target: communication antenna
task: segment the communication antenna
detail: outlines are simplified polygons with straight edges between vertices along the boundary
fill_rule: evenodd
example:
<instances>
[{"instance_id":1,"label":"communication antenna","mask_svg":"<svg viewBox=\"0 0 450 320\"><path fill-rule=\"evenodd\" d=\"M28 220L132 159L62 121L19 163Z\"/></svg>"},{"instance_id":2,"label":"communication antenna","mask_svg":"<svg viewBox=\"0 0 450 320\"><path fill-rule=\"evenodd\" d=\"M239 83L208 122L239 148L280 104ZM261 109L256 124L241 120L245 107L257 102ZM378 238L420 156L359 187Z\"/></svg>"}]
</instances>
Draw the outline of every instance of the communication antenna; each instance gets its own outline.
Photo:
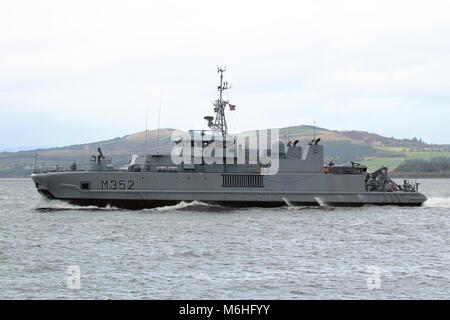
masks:
<instances>
[{"instance_id":1,"label":"communication antenna","mask_svg":"<svg viewBox=\"0 0 450 320\"><path fill-rule=\"evenodd\" d=\"M291 117L289 117L288 128L288 140L289 140L291 136L291 131L290 133L291 129Z\"/></svg>"},{"instance_id":2,"label":"communication antenna","mask_svg":"<svg viewBox=\"0 0 450 320\"><path fill-rule=\"evenodd\" d=\"M316 123L314 120L314 141L316 138Z\"/></svg>"},{"instance_id":3,"label":"communication antenna","mask_svg":"<svg viewBox=\"0 0 450 320\"><path fill-rule=\"evenodd\" d=\"M162 95L160 94L159 108L158 111L158 119L157 136L157 154L159 154L159 141L160 125L160 117L161 111L162 99Z\"/></svg>"},{"instance_id":4,"label":"communication antenna","mask_svg":"<svg viewBox=\"0 0 450 320\"><path fill-rule=\"evenodd\" d=\"M146 115L145 130L145 157L147 154L147 144L148 138L147 140L148 134L148 112L149 102L149 98L147 97L146 111Z\"/></svg>"},{"instance_id":5,"label":"communication antenna","mask_svg":"<svg viewBox=\"0 0 450 320\"><path fill-rule=\"evenodd\" d=\"M37 171L37 158L38 154L37 150L35 154L34 169L34 173L38 172Z\"/></svg>"},{"instance_id":6,"label":"communication antenna","mask_svg":"<svg viewBox=\"0 0 450 320\"><path fill-rule=\"evenodd\" d=\"M213 103L215 115L214 121L211 121L214 119L210 119L210 116L204 118L208 121L208 126L212 129L217 133L223 136L227 136L227 125L225 115L225 109L229 102L223 99L223 91L231 88L231 83L229 86L228 82L223 80L223 74L226 70L226 67L222 68L221 66L217 66L217 71L220 75L220 80L219 84L217 88L219 92L219 98Z\"/></svg>"}]
</instances>

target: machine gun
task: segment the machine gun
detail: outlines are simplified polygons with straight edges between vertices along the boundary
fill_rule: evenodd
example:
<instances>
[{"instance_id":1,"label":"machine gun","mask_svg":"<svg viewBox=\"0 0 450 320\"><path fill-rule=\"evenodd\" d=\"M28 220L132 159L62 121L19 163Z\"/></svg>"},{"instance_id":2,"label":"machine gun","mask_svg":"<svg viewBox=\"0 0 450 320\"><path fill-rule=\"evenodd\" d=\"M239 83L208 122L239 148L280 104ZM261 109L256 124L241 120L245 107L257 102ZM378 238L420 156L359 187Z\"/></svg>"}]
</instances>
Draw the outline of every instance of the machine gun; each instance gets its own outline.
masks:
<instances>
[{"instance_id":1,"label":"machine gun","mask_svg":"<svg viewBox=\"0 0 450 320\"><path fill-rule=\"evenodd\" d=\"M97 156L93 155L91 157L91 170L95 171L99 171L112 170L114 169L111 163L111 159L107 159L103 153L102 152L101 147L96 150L98 151L98 155Z\"/></svg>"},{"instance_id":2,"label":"machine gun","mask_svg":"<svg viewBox=\"0 0 450 320\"><path fill-rule=\"evenodd\" d=\"M102 152L101 148L98 148L98 154L99 152L98 159L98 163L100 163L100 161L106 159Z\"/></svg>"}]
</instances>

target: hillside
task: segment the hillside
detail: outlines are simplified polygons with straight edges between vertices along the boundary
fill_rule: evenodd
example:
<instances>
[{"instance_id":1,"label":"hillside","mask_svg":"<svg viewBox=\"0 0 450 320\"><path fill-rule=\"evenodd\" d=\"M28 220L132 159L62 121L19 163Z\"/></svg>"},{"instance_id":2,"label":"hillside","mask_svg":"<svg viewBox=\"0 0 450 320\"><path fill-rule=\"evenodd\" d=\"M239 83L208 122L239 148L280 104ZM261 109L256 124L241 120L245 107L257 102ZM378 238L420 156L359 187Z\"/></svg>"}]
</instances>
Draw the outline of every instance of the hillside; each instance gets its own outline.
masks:
<instances>
[{"instance_id":1,"label":"hillside","mask_svg":"<svg viewBox=\"0 0 450 320\"><path fill-rule=\"evenodd\" d=\"M384 137L376 134L360 131L337 131L302 125L279 129L282 140L293 140L298 139L303 143L312 140L315 132L316 137L320 137L325 148L326 162L334 159L334 163L345 163L351 161L356 161L368 165L370 170L386 165L393 169L408 159L421 159L426 160L437 157L450 157L450 145L429 145L416 138L403 140ZM101 147L105 155L112 157L114 165L118 166L126 163L131 153L143 155L146 148L148 153L155 153L157 149L157 130L147 131L147 149L145 143L145 131L108 140L56 148L16 152L6 152L0 153L0 177L24 177L30 174L34 166L36 151L38 165L54 166L60 164L67 167L74 161L78 163L79 168L88 168L90 155L96 154L97 148ZM171 133L175 130L167 128L159 130L159 152L164 153L170 152L172 146L171 139Z\"/></svg>"},{"instance_id":2,"label":"hillside","mask_svg":"<svg viewBox=\"0 0 450 320\"><path fill-rule=\"evenodd\" d=\"M450 178L450 158L443 157L441 158L433 158L427 161L423 160L408 160L399 165L396 169L392 172L393 176L408 178L408 177L412 177L416 178L421 177L449 178Z\"/></svg>"}]
</instances>

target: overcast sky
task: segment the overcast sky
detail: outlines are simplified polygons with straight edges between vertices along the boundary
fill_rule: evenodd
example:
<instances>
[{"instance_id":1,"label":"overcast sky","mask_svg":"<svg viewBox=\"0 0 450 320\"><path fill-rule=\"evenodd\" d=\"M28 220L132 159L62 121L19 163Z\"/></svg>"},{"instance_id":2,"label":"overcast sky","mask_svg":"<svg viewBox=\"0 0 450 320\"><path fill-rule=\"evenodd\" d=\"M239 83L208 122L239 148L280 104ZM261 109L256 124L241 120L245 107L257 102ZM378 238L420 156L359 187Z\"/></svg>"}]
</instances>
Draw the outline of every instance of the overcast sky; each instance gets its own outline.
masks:
<instances>
[{"instance_id":1,"label":"overcast sky","mask_svg":"<svg viewBox=\"0 0 450 320\"><path fill-rule=\"evenodd\" d=\"M150 1L14 1L0 1L0 150L25 146L59 146L108 139L144 130L147 102L149 106L148 128L157 128L159 105L161 101L161 126L186 130L205 128L203 116L212 114L211 100L217 97L217 65L227 65L226 79L234 85L225 97L238 107L228 115L230 131L315 123L321 127L338 130L362 130L399 138L419 137L430 143L450 143L450 1L279 1Z\"/></svg>"}]
</instances>

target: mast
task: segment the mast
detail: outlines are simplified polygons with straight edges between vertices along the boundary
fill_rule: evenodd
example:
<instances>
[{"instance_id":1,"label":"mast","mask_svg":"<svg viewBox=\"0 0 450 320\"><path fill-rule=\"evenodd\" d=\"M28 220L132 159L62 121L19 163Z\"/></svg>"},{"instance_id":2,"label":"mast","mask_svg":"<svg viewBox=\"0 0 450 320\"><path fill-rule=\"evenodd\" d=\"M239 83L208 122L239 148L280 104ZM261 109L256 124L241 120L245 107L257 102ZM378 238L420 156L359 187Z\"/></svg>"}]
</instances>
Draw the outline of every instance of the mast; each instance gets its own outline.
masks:
<instances>
[{"instance_id":1,"label":"mast","mask_svg":"<svg viewBox=\"0 0 450 320\"><path fill-rule=\"evenodd\" d=\"M206 120L208 120L208 126L215 131L214 132L223 136L227 136L227 125L225 115L225 110L227 103L229 102L223 99L223 91L232 87L228 86L228 82L223 80L223 73L227 69L219 66L217 68L220 75L220 82L217 88L219 92L219 98L213 103L215 115L213 123L212 117L205 117Z\"/></svg>"}]
</instances>

